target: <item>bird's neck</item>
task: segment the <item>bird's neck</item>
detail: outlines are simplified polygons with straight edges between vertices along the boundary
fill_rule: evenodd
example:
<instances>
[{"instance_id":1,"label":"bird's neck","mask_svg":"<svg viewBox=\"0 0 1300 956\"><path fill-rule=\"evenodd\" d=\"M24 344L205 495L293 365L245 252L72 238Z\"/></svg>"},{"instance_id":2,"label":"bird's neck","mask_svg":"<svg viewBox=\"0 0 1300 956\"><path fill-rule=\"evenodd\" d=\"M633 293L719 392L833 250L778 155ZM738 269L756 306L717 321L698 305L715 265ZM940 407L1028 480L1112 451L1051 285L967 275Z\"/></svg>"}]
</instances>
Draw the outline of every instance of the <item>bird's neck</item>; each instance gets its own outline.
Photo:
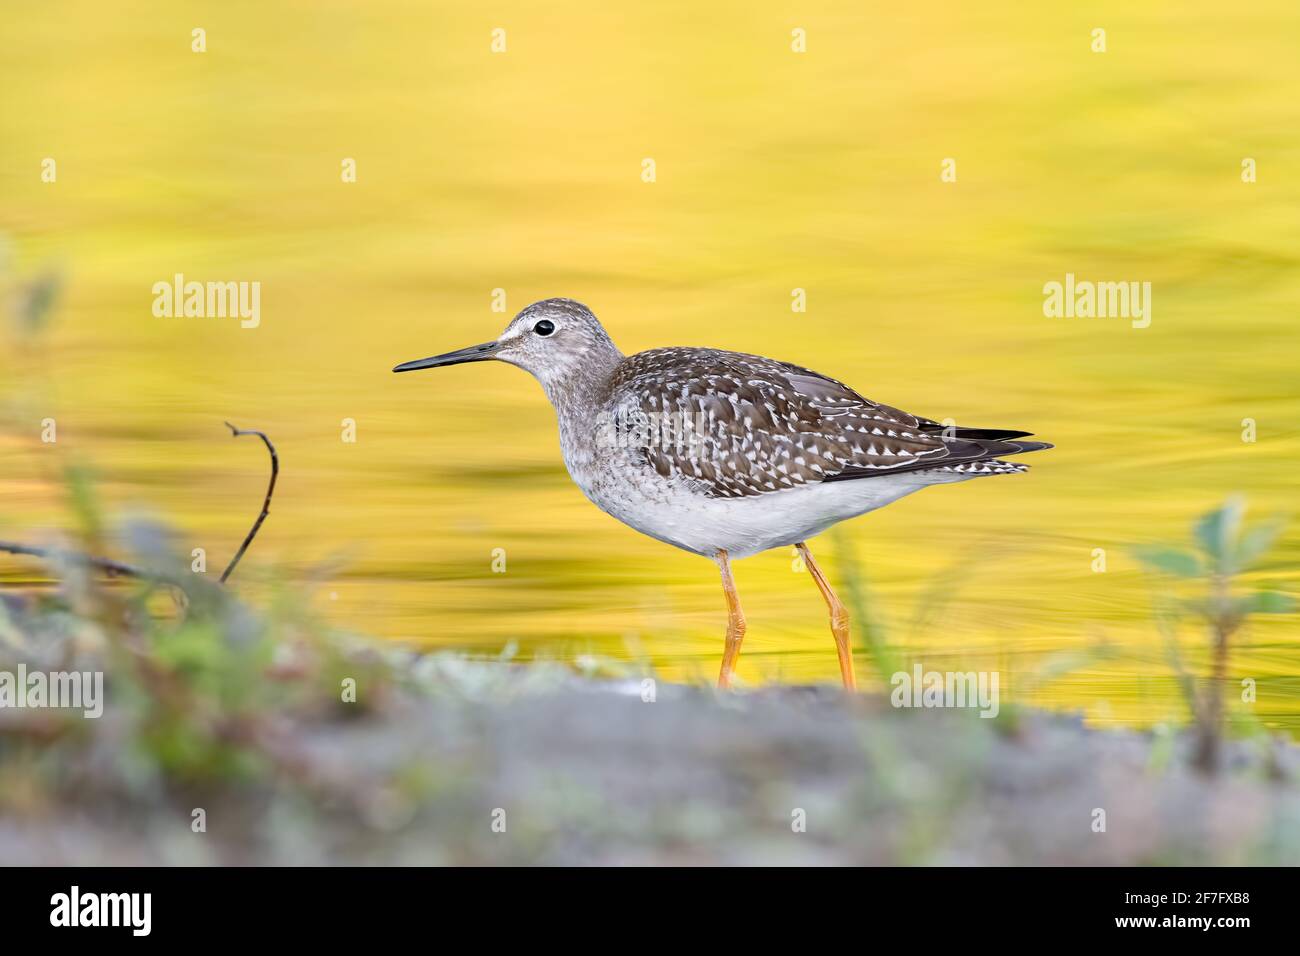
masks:
<instances>
[{"instance_id":1,"label":"bird's neck","mask_svg":"<svg viewBox=\"0 0 1300 956\"><path fill-rule=\"evenodd\" d=\"M595 488L595 446L591 437L597 433L608 402L611 379L624 357L611 342L583 356L583 360L567 369L553 371L545 377L537 376L557 414L561 452L570 475L586 495L594 500Z\"/></svg>"},{"instance_id":2,"label":"bird's neck","mask_svg":"<svg viewBox=\"0 0 1300 956\"><path fill-rule=\"evenodd\" d=\"M611 376L625 357L612 343L603 343L584 355L581 362L539 378L549 400L556 410L562 424L566 422L574 423L593 420L603 406Z\"/></svg>"}]
</instances>

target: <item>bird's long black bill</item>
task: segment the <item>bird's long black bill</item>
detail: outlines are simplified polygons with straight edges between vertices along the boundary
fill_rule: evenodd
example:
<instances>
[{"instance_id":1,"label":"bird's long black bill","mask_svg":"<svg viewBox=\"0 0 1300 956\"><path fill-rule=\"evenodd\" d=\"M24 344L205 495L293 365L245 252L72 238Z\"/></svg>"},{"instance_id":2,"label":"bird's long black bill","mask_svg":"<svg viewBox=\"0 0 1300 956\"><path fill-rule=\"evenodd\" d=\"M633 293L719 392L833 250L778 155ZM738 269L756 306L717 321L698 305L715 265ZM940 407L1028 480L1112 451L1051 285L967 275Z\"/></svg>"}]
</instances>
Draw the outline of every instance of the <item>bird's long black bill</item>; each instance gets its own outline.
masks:
<instances>
[{"instance_id":1,"label":"bird's long black bill","mask_svg":"<svg viewBox=\"0 0 1300 956\"><path fill-rule=\"evenodd\" d=\"M493 341L446 353L401 364L393 368L393 372L402 372L474 362L490 360L494 358L499 346L498 342Z\"/></svg>"}]
</instances>

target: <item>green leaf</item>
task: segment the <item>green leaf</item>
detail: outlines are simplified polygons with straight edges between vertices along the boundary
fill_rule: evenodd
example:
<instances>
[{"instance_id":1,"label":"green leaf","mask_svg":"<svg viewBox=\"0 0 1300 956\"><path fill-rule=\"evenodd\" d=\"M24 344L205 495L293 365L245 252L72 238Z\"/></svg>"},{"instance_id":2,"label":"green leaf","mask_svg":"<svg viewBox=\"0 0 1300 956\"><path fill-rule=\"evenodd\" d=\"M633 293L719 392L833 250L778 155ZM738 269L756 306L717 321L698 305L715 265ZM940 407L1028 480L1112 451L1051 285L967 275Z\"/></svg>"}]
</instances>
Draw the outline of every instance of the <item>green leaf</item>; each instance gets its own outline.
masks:
<instances>
[{"instance_id":1,"label":"green leaf","mask_svg":"<svg viewBox=\"0 0 1300 956\"><path fill-rule=\"evenodd\" d=\"M1260 557L1269 550L1285 526L1285 522L1280 519L1275 519L1249 529L1243 534L1233 556L1233 571L1239 571L1247 569Z\"/></svg>"},{"instance_id":2,"label":"green leaf","mask_svg":"<svg viewBox=\"0 0 1300 956\"><path fill-rule=\"evenodd\" d=\"M1134 557L1148 568L1181 577L1197 577L1201 572L1200 562L1194 554L1176 548L1159 546L1146 546L1133 549Z\"/></svg>"},{"instance_id":3,"label":"green leaf","mask_svg":"<svg viewBox=\"0 0 1300 956\"><path fill-rule=\"evenodd\" d=\"M1291 596L1277 591L1266 590L1253 593L1241 599L1243 613L1276 614L1292 613L1296 608L1296 602Z\"/></svg>"},{"instance_id":4,"label":"green leaf","mask_svg":"<svg viewBox=\"0 0 1300 956\"><path fill-rule=\"evenodd\" d=\"M62 278L54 273L48 273L33 280L22 288L19 297L19 318L24 331L31 333L38 332L45 326L62 287Z\"/></svg>"},{"instance_id":5,"label":"green leaf","mask_svg":"<svg viewBox=\"0 0 1300 956\"><path fill-rule=\"evenodd\" d=\"M1239 496L1232 496L1221 507L1203 516L1195 525L1195 536L1201 548L1210 559L1212 567L1216 570L1223 570L1233 555L1245 507L1244 499Z\"/></svg>"}]
</instances>

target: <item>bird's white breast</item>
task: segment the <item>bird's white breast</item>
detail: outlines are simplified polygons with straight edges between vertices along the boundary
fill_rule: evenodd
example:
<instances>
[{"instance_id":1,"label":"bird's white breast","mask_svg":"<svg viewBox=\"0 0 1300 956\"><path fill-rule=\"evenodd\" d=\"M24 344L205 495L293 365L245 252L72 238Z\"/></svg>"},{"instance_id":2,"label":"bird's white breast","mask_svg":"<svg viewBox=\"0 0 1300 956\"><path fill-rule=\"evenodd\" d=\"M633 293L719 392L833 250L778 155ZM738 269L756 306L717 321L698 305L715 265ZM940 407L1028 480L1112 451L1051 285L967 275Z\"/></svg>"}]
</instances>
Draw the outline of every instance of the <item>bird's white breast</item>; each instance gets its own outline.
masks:
<instances>
[{"instance_id":1,"label":"bird's white breast","mask_svg":"<svg viewBox=\"0 0 1300 956\"><path fill-rule=\"evenodd\" d=\"M628 456L569 454L566 449L565 462L575 482L597 506L620 521L653 538L700 555L711 556L724 549L734 558L749 556L768 549L788 546L812 537L838 522L877 509L929 484L959 480L963 476L916 473L810 485L754 496L734 498L712 497L703 492L703 483L684 478L667 479Z\"/></svg>"}]
</instances>

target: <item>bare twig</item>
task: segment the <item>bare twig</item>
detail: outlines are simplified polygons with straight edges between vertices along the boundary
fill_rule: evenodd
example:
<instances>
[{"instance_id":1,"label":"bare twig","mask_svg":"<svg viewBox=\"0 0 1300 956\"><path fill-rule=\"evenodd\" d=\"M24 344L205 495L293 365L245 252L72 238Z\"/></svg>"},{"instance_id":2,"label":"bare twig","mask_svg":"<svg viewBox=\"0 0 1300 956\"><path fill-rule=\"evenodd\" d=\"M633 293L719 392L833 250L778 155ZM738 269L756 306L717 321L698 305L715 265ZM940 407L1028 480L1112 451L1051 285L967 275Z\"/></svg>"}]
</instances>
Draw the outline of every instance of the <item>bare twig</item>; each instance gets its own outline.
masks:
<instances>
[{"instance_id":1,"label":"bare twig","mask_svg":"<svg viewBox=\"0 0 1300 956\"><path fill-rule=\"evenodd\" d=\"M102 570L110 576L120 576L142 578L157 578L155 574L115 560L83 554L75 551L34 547L13 542L0 541L0 552L46 558L57 558L92 567Z\"/></svg>"},{"instance_id":2,"label":"bare twig","mask_svg":"<svg viewBox=\"0 0 1300 956\"><path fill-rule=\"evenodd\" d=\"M224 422L234 437L246 435L257 435L268 449L271 460L271 475L261 511L241 545L220 578L221 583L225 583L243 556L269 514L269 510L278 475L279 466L277 450L263 431L238 429L228 422Z\"/></svg>"},{"instance_id":3,"label":"bare twig","mask_svg":"<svg viewBox=\"0 0 1300 956\"><path fill-rule=\"evenodd\" d=\"M94 556L71 550L42 548L15 542L0 541L0 552L50 559L57 558L101 570L111 577L128 577L172 583L168 576L111 559ZM221 576L220 581L225 583L245 553L267 517L279 470L278 454L273 444L263 432L255 430L240 430L226 421L234 436L255 435L261 438L271 455L271 476L261 511L237 552Z\"/></svg>"}]
</instances>

